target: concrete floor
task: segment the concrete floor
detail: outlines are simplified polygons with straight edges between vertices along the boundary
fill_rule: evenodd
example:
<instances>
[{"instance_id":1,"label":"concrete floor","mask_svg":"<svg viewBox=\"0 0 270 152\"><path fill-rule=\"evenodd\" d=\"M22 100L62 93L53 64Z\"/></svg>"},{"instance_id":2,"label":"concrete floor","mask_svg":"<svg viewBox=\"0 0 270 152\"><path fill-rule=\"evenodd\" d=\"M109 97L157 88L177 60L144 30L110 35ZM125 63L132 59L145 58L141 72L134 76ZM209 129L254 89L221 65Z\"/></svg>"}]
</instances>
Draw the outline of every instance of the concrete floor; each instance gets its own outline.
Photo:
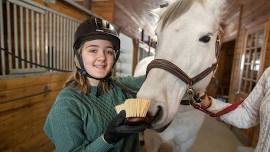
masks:
<instances>
[{"instance_id":1,"label":"concrete floor","mask_svg":"<svg viewBox=\"0 0 270 152\"><path fill-rule=\"evenodd\" d=\"M191 152L239 152L241 151L237 150L239 146L243 146L230 129L229 126L211 117L206 116L206 117L202 126L198 134L198 136L195 142L190 151ZM163 145L161 149L157 150L155 146L150 146L150 149L147 143L147 146L144 146L142 151L145 152L157 152L155 151L162 152L171 152L171 148L167 145L169 144L161 144ZM160 142L160 141L159 137L152 133L151 138L152 136L151 141L147 141L150 142Z\"/></svg>"},{"instance_id":2,"label":"concrete floor","mask_svg":"<svg viewBox=\"0 0 270 152\"><path fill-rule=\"evenodd\" d=\"M229 128L228 125L223 124L225 123L220 122L213 118L207 116L203 124L201 129L198 134L198 137L195 142L190 152L236 152L237 147L242 145L240 142Z\"/></svg>"}]
</instances>

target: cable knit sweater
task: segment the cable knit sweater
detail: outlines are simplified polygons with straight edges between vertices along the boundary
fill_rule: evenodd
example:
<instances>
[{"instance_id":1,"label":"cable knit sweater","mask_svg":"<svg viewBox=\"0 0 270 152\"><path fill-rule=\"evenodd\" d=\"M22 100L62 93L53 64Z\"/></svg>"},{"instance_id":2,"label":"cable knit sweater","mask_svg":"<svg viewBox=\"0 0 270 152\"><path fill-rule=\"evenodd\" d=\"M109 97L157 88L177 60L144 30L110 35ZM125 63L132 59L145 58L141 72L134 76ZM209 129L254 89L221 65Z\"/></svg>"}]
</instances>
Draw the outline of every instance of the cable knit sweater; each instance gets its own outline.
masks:
<instances>
[{"instance_id":1,"label":"cable knit sweater","mask_svg":"<svg viewBox=\"0 0 270 152\"><path fill-rule=\"evenodd\" d=\"M78 88L71 87L67 87L62 90L58 96L48 115L44 128L45 132L55 145L57 152L104 152L108 151L115 152L135 152L140 151L138 135L133 135L121 140L114 145L106 143L103 138L103 134L107 128L108 123L116 116L115 105L119 104L125 101L126 97L121 88L112 81L113 85L112 89L108 93L99 95L96 87L91 87L91 92L87 95L82 95ZM138 90L142 84L144 77L137 77L136 79L131 77L128 77L117 80L126 86L134 90Z\"/></svg>"},{"instance_id":2,"label":"cable knit sweater","mask_svg":"<svg viewBox=\"0 0 270 152\"><path fill-rule=\"evenodd\" d=\"M239 128L249 128L254 126L260 123L260 128L259 139L256 147L255 152L270 152L270 67L268 67L263 74L252 91L249 95L239 107L233 111L222 116L221 119L226 122L226 123L231 124ZM211 111L212 112L216 112L221 110L228 106L229 104L216 100L218 99L213 99L212 105L207 110Z\"/></svg>"}]
</instances>

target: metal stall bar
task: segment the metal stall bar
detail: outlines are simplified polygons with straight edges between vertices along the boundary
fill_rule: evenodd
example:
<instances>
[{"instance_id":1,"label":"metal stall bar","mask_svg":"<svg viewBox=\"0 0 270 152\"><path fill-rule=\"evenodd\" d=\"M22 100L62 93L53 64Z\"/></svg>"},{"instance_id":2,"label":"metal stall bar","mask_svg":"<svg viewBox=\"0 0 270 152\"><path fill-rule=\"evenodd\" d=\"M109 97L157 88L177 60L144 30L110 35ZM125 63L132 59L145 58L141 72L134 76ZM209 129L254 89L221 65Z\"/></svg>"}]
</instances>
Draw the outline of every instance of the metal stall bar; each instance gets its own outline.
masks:
<instances>
[{"instance_id":1,"label":"metal stall bar","mask_svg":"<svg viewBox=\"0 0 270 152\"><path fill-rule=\"evenodd\" d=\"M57 19L56 24L57 28L56 26L56 47L55 45L56 49L56 53L55 51L56 57L55 55L56 59L57 63L56 62L56 66L59 70L61 68L60 65L60 44L59 46L60 42L60 23L61 25L60 21L60 17L61 16L57 15Z\"/></svg>"},{"instance_id":2,"label":"metal stall bar","mask_svg":"<svg viewBox=\"0 0 270 152\"><path fill-rule=\"evenodd\" d=\"M70 49L72 49L72 50L70 50L70 60L71 58L70 66L70 70L73 70L73 34L74 33L73 26L73 22L71 19L70 28L70 33L72 33L70 38L71 44L71 48Z\"/></svg>"},{"instance_id":3,"label":"metal stall bar","mask_svg":"<svg viewBox=\"0 0 270 152\"><path fill-rule=\"evenodd\" d=\"M49 65L49 63L47 59L48 59L48 44L49 38L48 40L49 25L49 21L48 16L49 18L49 14L48 11L45 15L44 13L45 19L45 23L46 23L44 28L45 34L44 50L44 65L50 66Z\"/></svg>"},{"instance_id":4,"label":"metal stall bar","mask_svg":"<svg viewBox=\"0 0 270 152\"><path fill-rule=\"evenodd\" d=\"M26 30L26 34L25 32L26 36L26 55L27 61L30 61L30 46L29 39L30 35L29 30L29 24L28 26L29 20L29 9L26 8L26 19L25 17L26 21L26 27L25 25ZM30 67L30 63L27 63L27 69L31 68Z\"/></svg>"},{"instance_id":5,"label":"metal stall bar","mask_svg":"<svg viewBox=\"0 0 270 152\"><path fill-rule=\"evenodd\" d=\"M67 52L68 56L68 62L67 67L68 65L67 69L70 70L72 69L71 66L70 62L71 64L71 55L70 57L72 50L71 51L72 47L71 43L72 45L71 38L73 35L71 33L71 20L68 20L67 32L68 36L67 35L68 41L67 39L68 45L67 51L69 52Z\"/></svg>"},{"instance_id":6,"label":"metal stall bar","mask_svg":"<svg viewBox=\"0 0 270 152\"><path fill-rule=\"evenodd\" d=\"M62 69L66 69L65 66L65 49L64 51L65 47L65 19L66 18L62 17L62 26L63 24L62 29L62 46L61 44L62 48L61 51L62 49L62 64L61 62L62 66Z\"/></svg>"},{"instance_id":7,"label":"metal stall bar","mask_svg":"<svg viewBox=\"0 0 270 152\"><path fill-rule=\"evenodd\" d=\"M15 56L19 56L18 49L18 37L17 32L18 34L17 25L17 5L13 3L13 10L14 26L14 43L15 47L14 45L15 51ZM18 58L15 58L15 69L18 69L19 68L18 64L19 64Z\"/></svg>"},{"instance_id":8,"label":"metal stall bar","mask_svg":"<svg viewBox=\"0 0 270 152\"><path fill-rule=\"evenodd\" d=\"M33 62L37 61L35 59L36 54L35 56L35 50L34 52L35 48L35 45L34 40L35 42L34 36L35 38L35 33L34 18L34 12L35 11L31 10L31 47L32 45L31 54L32 58L31 61ZM33 65L31 65L31 68L33 68Z\"/></svg>"},{"instance_id":9,"label":"metal stall bar","mask_svg":"<svg viewBox=\"0 0 270 152\"><path fill-rule=\"evenodd\" d=\"M72 63L70 63L70 69L74 69L73 64L73 52L74 54L73 45L74 40L73 42L74 35L73 37L74 33L73 35L74 31L74 21L71 20L70 27L70 33L72 33L72 36L70 37L71 41L70 39L72 47L70 49L73 49L69 51L71 52L71 55L69 56L72 56L71 60L72 59L71 61Z\"/></svg>"},{"instance_id":10,"label":"metal stall bar","mask_svg":"<svg viewBox=\"0 0 270 152\"><path fill-rule=\"evenodd\" d=\"M56 58L56 54L57 56L56 52L57 48L56 49L56 44L57 36L56 38L57 34L56 36L57 33L56 28L57 30L56 22L56 18L57 20L56 15L57 14L53 14L53 34L52 35L53 39L53 43L52 47L53 47L52 53L54 61L53 62L53 67L56 68L57 61Z\"/></svg>"},{"instance_id":11,"label":"metal stall bar","mask_svg":"<svg viewBox=\"0 0 270 152\"><path fill-rule=\"evenodd\" d=\"M40 14L40 25L41 25L40 29L41 27L40 31L41 29L40 34L41 34L40 41L40 53L41 63L42 65L46 65L45 62L45 57L46 57L45 53L44 38L45 34L44 31L45 33L44 24L44 14Z\"/></svg>"},{"instance_id":12,"label":"metal stall bar","mask_svg":"<svg viewBox=\"0 0 270 152\"><path fill-rule=\"evenodd\" d=\"M8 52L12 52L11 49L11 18L10 5L9 1L6 1L7 17L7 36L8 36L7 38ZM8 68L8 73L10 73L10 71L12 68L12 56L10 55L8 55L8 65L9 63Z\"/></svg>"},{"instance_id":13,"label":"metal stall bar","mask_svg":"<svg viewBox=\"0 0 270 152\"><path fill-rule=\"evenodd\" d=\"M41 63L40 58L41 53L40 52L40 36L39 38L40 34L39 25L40 25L39 20L39 13L36 13L36 63L39 64Z\"/></svg>"},{"instance_id":14,"label":"metal stall bar","mask_svg":"<svg viewBox=\"0 0 270 152\"><path fill-rule=\"evenodd\" d=\"M67 68L66 64L67 62L67 58L65 57L67 57L66 53L67 53L66 49L67 50L66 44L67 45L66 41L67 39L66 24L68 24L66 22L66 18L62 18L64 19L63 22L64 22L63 27L64 25L63 32L63 37L64 35L63 40L63 57L64 55L63 59L64 57L63 63L64 65L63 66L66 71Z\"/></svg>"},{"instance_id":15,"label":"metal stall bar","mask_svg":"<svg viewBox=\"0 0 270 152\"><path fill-rule=\"evenodd\" d=\"M25 59L24 52L24 30L23 23L24 25L23 20L23 7L21 6L19 6L19 10L20 10L19 14L20 18L20 48L21 58L24 59ZM21 64L22 69L24 69L25 65L24 66L25 62L23 61L19 61Z\"/></svg>"},{"instance_id":16,"label":"metal stall bar","mask_svg":"<svg viewBox=\"0 0 270 152\"><path fill-rule=\"evenodd\" d=\"M3 9L2 4L3 4L2 0L0 0L0 43L1 41L0 46L1 48L5 48L4 43L5 45L4 40L4 32L3 27L4 29L3 20ZM2 73L2 75L6 75L5 60L5 52L2 50L0 50L1 52L0 51L1 57L1 71L0 73Z\"/></svg>"},{"instance_id":17,"label":"metal stall bar","mask_svg":"<svg viewBox=\"0 0 270 152\"><path fill-rule=\"evenodd\" d=\"M59 16L59 29L60 27L59 31L60 29L59 36L59 49L58 52L59 50L59 55L60 59L59 66L60 69L63 69L63 17L61 16Z\"/></svg>"},{"instance_id":18,"label":"metal stall bar","mask_svg":"<svg viewBox=\"0 0 270 152\"><path fill-rule=\"evenodd\" d=\"M73 63L74 57L73 56L74 52L73 47L74 37L72 33L71 40L72 44L71 42L72 46L71 49L73 49L69 52L71 52L71 63L70 68L73 69L74 69L73 65L75 64ZM74 25L72 20L71 23L71 32L74 33L74 28L73 30Z\"/></svg>"},{"instance_id":19,"label":"metal stall bar","mask_svg":"<svg viewBox=\"0 0 270 152\"><path fill-rule=\"evenodd\" d=\"M53 19L52 13L49 12L49 23L47 24L49 28L48 39L48 65L49 67L53 67L53 60L54 62L53 53L53 31L52 33L53 26L52 17ZM52 71L51 69L50 71Z\"/></svg>"},{"instance_id":20,"label":"metal stall bar","mask_svg":"<svg viewBox=\"0 0 270 152\"><path fill-rule=\"evenodd\" d=\"M72 27L73 31L73 33L76 29L76 24L77 23L73 22L73 29ZM75 64L73 64L73 70L75 68ZM72 41L74 42L74 37L72 37ZM74 51L73 54L74 56Z\"/></svg>"}]
</instances>

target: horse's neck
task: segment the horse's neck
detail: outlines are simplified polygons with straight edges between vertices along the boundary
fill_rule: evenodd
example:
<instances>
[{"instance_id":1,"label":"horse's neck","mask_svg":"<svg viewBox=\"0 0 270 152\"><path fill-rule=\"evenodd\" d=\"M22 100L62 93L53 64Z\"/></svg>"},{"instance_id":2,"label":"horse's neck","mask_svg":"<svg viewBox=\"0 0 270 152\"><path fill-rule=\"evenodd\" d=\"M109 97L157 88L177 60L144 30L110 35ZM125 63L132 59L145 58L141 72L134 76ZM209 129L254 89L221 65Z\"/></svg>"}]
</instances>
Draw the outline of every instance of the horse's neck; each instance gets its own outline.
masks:
<instances>
[{"instance_id":1,"label":"horse's neck","mask_svg":"<svg viewBox=\"0 0 270 152\"><path fill-rule=\"evenodd\" d=\"M144 75L146 74L146 70L148 65L154 58L154 56L150 56L148 57L147 57L140 61L137 65L135 69L134 76L139 76Z\"/></svg>"}]
</instances>

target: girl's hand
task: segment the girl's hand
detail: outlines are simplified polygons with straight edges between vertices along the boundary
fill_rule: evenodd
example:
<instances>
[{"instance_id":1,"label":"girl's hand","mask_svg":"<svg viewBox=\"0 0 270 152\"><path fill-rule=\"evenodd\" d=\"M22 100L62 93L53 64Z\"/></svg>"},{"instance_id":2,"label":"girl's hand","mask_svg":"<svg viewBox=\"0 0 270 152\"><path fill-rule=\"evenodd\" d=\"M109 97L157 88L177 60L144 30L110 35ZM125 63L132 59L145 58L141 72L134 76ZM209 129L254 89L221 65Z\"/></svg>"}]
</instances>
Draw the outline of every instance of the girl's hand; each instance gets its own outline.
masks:
<instances>
[{"instance_id":1,"label":"girl's hand","mask_svg":"<svg viewBox=\"0 0 270 152\"><path fill-rule=\"evenodd\" d=\"M212 101L211 97L206 94L204 93L206 92L198 92L198 95L200 99L201 100L200 105L203 109L206 109L210 107L212 103Z\"/></svg>"}]
</instances>

